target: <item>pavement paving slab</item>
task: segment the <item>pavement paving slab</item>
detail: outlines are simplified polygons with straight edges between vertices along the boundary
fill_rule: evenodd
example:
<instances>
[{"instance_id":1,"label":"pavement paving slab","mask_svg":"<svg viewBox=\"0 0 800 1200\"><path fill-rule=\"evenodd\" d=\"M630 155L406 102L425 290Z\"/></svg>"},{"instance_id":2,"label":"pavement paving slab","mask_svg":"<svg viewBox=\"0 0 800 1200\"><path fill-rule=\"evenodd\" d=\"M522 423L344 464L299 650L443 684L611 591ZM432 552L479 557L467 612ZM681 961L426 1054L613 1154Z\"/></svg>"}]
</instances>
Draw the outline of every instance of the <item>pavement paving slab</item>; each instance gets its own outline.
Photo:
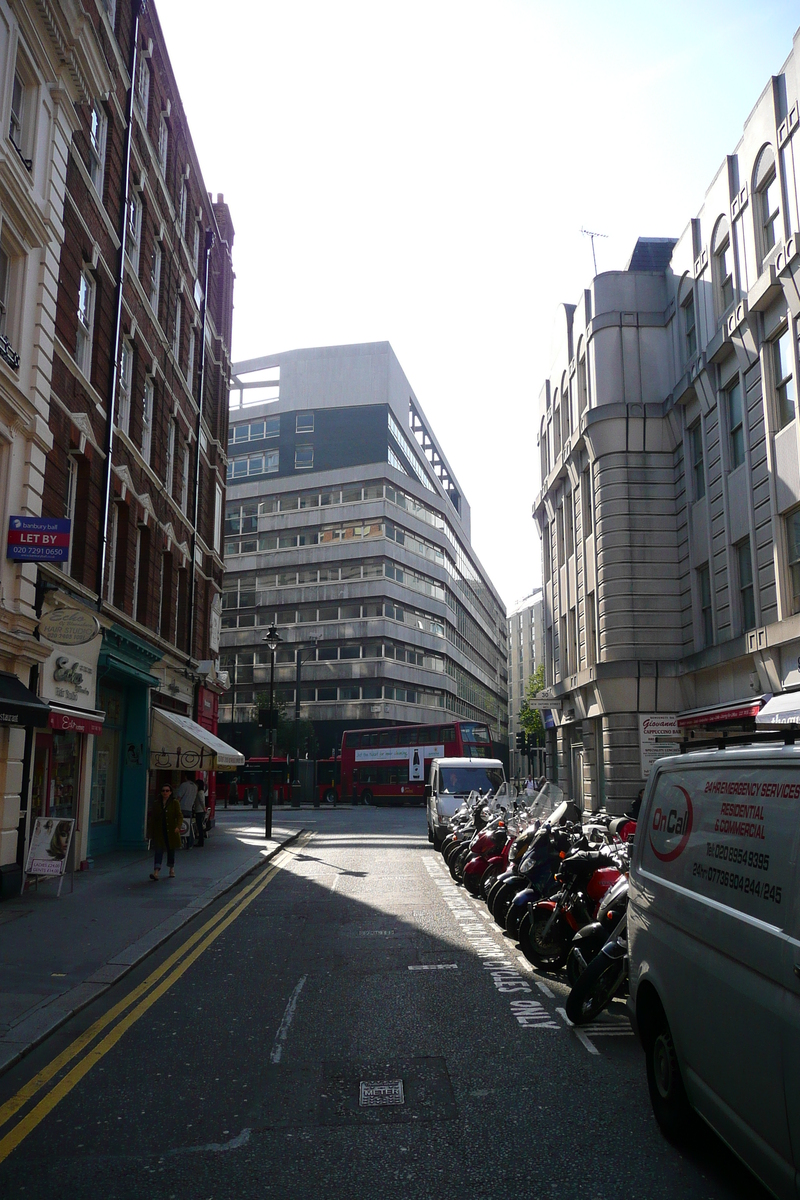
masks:
<instances>
[{"instance_id":1,"label":"pavement paving slab","mask_svg":"<svg viewBox=\"0 0 800 1200\"><path fill-rule=\"evenodd\" d=\"M59 898L55 886L48 882L0 905L0 1075L41 1041L106 990L201 911L215 901L297 834L297 826L275 821L269 842L263 832L264 812L236 808L218 813L216 826L203 848L177 852L175 880L163 874L157 885L148 878L153 862L149 851L122 851L98 858L94 869L76 874L73 890L66 881Z\"/></svg>"}]
</instances>

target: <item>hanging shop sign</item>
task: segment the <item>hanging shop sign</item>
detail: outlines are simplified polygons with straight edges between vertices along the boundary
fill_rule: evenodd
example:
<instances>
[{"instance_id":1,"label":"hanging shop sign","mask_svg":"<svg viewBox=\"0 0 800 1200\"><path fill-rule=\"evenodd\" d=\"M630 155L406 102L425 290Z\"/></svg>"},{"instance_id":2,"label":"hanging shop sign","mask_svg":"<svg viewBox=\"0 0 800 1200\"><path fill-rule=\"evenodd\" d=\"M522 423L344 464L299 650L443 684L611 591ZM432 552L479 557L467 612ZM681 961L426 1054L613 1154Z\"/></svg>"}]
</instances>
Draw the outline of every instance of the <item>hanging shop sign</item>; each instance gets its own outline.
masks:
<instances>
[{"instance_id":1,"label":"hanging shop sign","mask_svg":"<svg viewBox=\"0 0 800 1200\"><path fill-rule=\"evenodd\" d=\"M56 645L41 668L40 694L43 698L78 709L95 710L96 683L98 660L102 643L102 635L97 634L91 641L76 648L66 645Z\"/></svg>"},{"instance_id":2,"label":"hanging shop sign","mask_svg":"<svg viewBox=\"0 0 800 1200\"><path fill-rule=\"evenodd\" d=\"M7 558L17 561L67 561L69 556L71 521L66 518L53 518L18 516L10 516L7 542Z\"/></svg>"},{"instance_id":3,"label":"hanging shop sign","mask_svg":"<svg viewBox=\"0 0 800 1200\"><path fill-rule=\"evenodd\" d=\"M83 645L91 641L100 631L99 621L93 614L84 609L68 608L56 608L41 617L39 624L39 635L48 641L63 647L69 647Z\"/></svg>"},{"instance_id":4,"label":"hanging shop sign","mask_svg":"<svg viewBox=\"0 0 800 1200\"><path fill-rule=\"evenodd\" d=\"M38 817L35 823L29 847L25 870L27 875L40 876L55 876L64 875L75 823L74 819L51 817Z\"/></svg>"}]
</instances>

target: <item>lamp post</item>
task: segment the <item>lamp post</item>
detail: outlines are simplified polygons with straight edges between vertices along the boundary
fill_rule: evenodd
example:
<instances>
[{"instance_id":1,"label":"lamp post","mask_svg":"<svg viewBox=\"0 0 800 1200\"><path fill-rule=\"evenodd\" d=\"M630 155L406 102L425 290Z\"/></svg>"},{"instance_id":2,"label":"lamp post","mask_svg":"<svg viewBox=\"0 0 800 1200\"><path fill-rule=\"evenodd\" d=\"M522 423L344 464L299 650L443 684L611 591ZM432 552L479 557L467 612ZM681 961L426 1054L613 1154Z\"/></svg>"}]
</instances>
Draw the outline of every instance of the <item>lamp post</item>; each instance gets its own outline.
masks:
<instances>
[{"instance_id":1,"label":"lamp post","mask_svg":"<svg viewBox=\"0 0 800 1200\"><path fill-rule=\"evenodd\" d=\"M269 739L266 806L265 813L265 833L266 839L270 839L272 835L272 772L274 721L273 709L275 652L278 645L282 640L278 634L274 621L269 627L264 638L264 644L270 649L270 682L269 705Z\"/></svg>"}]
</instances>

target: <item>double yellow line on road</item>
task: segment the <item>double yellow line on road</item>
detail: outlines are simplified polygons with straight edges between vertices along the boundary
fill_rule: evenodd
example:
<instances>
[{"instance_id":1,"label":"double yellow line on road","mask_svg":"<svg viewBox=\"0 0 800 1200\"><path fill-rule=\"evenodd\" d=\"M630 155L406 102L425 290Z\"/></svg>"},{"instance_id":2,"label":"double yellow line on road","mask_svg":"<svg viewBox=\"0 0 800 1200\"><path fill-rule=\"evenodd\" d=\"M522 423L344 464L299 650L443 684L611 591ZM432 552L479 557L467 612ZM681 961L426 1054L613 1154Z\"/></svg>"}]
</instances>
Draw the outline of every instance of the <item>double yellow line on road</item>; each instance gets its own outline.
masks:
<instances>
[{"instance_id":1,"label":"double yellow line on road","mask_svg":"<svg viewBox=\"0 0 800 1200\"><path fill-rule=\"evenodd\" d=\"M4 1161L13 1151L146 1012L162 997L228 926L232 924L278 873L313 837L313 832L303 832L290 848L283 849L270 861L268 867L193 934L141 983L97 1020L0 1107L0 1130L75 1059L80 1059L15 1126L0 1139L0 1164ZM94 1041L108 1026L114 1026L98 1043Z\"/></svg>"}]
</instances>

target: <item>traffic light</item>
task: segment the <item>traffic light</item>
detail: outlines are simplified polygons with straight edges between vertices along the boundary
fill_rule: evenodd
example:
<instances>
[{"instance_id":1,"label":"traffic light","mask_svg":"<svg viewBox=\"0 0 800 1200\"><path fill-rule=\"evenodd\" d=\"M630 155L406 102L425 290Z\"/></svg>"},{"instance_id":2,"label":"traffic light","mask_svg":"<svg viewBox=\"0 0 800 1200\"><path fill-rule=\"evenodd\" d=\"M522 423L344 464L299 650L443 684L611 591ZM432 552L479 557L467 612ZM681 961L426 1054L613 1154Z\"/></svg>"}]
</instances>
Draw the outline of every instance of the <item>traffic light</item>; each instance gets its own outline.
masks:
<instances>
[{"instance_id":1,"label":"traffic light","mask_svg":"<svg viewBox=\"0 0 800 1200\"><path fill-rule=\"evenodd\" d=\"M516 731L516 750L521 753L524 753L526 749L526 734L524 730Z\"/></svg>"}]
</instances>

